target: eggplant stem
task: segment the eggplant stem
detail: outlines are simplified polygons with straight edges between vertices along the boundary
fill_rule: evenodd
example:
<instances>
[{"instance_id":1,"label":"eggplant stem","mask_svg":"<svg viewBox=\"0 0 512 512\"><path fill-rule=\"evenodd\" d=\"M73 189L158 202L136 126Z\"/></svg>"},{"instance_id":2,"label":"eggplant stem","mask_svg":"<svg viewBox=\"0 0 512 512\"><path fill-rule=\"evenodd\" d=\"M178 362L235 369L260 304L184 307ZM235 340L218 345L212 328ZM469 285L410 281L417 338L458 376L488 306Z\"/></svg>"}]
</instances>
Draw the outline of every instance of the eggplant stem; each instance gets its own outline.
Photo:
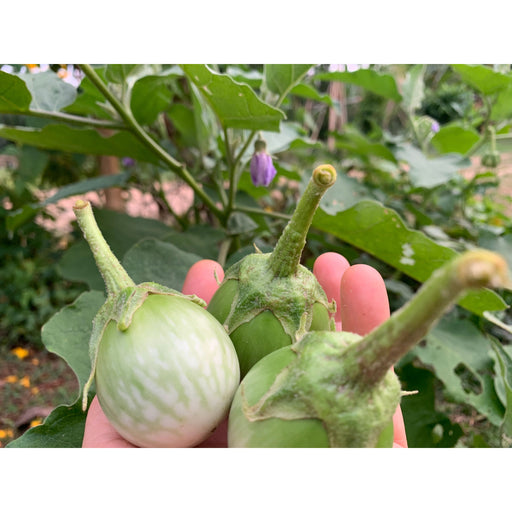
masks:
<instances>
[{"instance_id":1,"label":"eggplant stem","mask_svg":"<svg viewBox=\"0 0 512 512\"><path fill-rule=\"evenodd\" d=\"M467 290L485 287L502 288L509 286L510 280L508 267L504 259L496 253L482 249L476 249L460 254L435 271L411 300L400 309L394 312L389 319L364 337L356 346L358 364L357 365L362 380L368 385L373 385L382 379L389 369L415 345L422 340L437 321L457 300Z\"/></svg>"},{"instance_id":2,"label":"eggplant stem","mask_svg":"<svg viewBox=\"0 0 512 512\"><path fill-rule=\"evenodd\" d=\"M303 194L300 199L292 216L279 239L269 259L269 265L274 277L288 277L296 273L306 241L307 235L317 208L323 195L336 181L336 172L333 166L325 164L315 168L311 178Z\"/></svg>"},{"instance_id":3,"label":"eggplant stem","mask_svg":"<svg viewBox=\"0 0 512 512\"><path fill-rule=\"evenodd\" d=\"M79 225L92 252L98 268L102 276L105 283L108 295L112 296L127 288L136 286L134 282L129 276L112 251L103 236L96 222L91 205L88 201L81 200L77 200L73 208Z\"/></svg>"}]
</instances>

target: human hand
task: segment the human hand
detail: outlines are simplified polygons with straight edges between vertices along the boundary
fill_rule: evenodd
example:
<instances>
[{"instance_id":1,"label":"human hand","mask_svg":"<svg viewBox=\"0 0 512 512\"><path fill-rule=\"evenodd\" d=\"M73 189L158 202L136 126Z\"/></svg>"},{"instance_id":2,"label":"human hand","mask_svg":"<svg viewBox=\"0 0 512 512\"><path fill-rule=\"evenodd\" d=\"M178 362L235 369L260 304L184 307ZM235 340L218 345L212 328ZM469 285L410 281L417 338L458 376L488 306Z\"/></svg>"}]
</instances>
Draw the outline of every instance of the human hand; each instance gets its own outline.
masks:
<instances>
[{"instance_id":1,"label":"human hand","mask_svg":"<svg viewBox=\"0 0 512 512\"><path fill-rule=\"evenodd\" d=\"M336 253L325 253L317 258L314 265L313 272L326 292L329 300L335 299L337 306L337 310L335 318L337 331L342 329L364 335L388 318L390 314L387 294L383 280L379 273L368 265L350 265L344 257ZM90 406L86 422L82 447L135 447L122 438L108 421L95 397ZM201 260L190 268L185 280L182 290L184 294L194 294L209 302L225 275L220 264L211 260ZM197 447L227 447L227 417L208 438ZM393 418L394 428L394 447L407 447L406 435L400 407L399 406Z\"/></svg>"}]
</instances>

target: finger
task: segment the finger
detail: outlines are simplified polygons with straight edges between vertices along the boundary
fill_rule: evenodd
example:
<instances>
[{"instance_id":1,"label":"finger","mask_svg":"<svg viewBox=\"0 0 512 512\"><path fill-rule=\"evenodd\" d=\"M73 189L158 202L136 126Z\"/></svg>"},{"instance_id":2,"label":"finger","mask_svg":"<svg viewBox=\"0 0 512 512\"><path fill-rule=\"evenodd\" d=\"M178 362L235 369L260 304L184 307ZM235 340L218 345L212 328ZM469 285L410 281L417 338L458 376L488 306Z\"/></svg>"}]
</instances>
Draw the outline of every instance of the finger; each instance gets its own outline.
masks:
<instances>
[{"instance_id":1,"label":"finger","mask_svg":"<svg viewBox=\"0 0 512 512\"><path fill-rule=\"evenodd\" d=\"M199 448L227 448L228 417L226 417L216 428L212 434L204 441L196 446Z\"/></svg>"},{"instance_id":2,"label":"finger","mask_svg":"<svg viewBox=\"0 0 512 512\"><path fill-rule=\"evenodd\" d=\"M360 264L351 267L344 273L341 284L340 297L342 322L344 330L357 333L363 336L388 319L390 315L390 307L385 284L379 272L371 266ZM407 441L405 427L401 410L399 405L393 415L394 437L394 447L407 448Z\"/></svg>"},{"instance_id":3,"label":"finger","mask_svg":"<svg viewBox=\"0 0 512 512\"><path fill-rule=\"evenodd\" d=\"M342 276L349 267L349 263L346 258L339 254L332 252L328 252L319 256L315 261L313 268L313 273L324 290L329 301L335 300L336 306L335 321L337 330L341 330L340 293L340 284Z\"/></svg>"},{"instance_id":4,"label":"finger","mask_svg":"<svg viewBox=\"0 0 512 512\"><path fill-rule=\"evenodd\" d=\"M398 406L393 417L394 435L394 447L408 448L406 433L403 417L400 406Z\"/></svg>"},{"instance_id":5,"label":"finger","mask_svg":"<svg viewBox=\"0 0 512 512\"><path fill-rule=\"evenodd\" d=\"M389 302L385 285L382 277L378 271L369 265L357 264L348 268L343 274L340 287L340 309L342 326L344 331L353 332L363 336L388 319L390 315Z\"/></svg>"},{"instance_id":6,"label":"finger","mask_svg":"<svg viewBox=\"0 0 512 512\"><path fill-rule=\"evenodd\" d=\"M224 277L224 272L221 265L217 262L209 259L205 259L197 262L189 269L182 288L182 293L189 295L194 294L206 301L208 304Z\"/></svg>"},{"instance_id":7,"label":"finger","mask_svg":"<svg viewBox=\"0 0 512 512\"><path fill-rule=\"evenodd\" d=\"M126 448L135 446L124 439L114 428L110 423L101 408L97 396L95 396L89 408L86 419L84 435L82 443L82 448Z\"/></svg>"}]
</instances>

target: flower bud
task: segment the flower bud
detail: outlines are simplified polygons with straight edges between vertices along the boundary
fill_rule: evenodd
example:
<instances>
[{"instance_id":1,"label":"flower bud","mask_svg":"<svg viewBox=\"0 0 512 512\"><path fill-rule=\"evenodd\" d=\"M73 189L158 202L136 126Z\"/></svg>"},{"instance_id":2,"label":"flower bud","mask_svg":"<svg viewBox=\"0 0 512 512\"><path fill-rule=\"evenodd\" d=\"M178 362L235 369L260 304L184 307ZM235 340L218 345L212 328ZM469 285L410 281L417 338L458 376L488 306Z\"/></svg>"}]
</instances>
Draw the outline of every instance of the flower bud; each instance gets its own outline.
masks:
<instances>
[{"instance_id":1,"label":"flower bud","mask_svg":"<svg viewBox=\"0 0 512 512\"><path fill-rule=\"evenodd\" d=\"M266 187L271 183L277 172L273 165L271 156L266 151L266 143L261 139L255 140L255 151L252 157L250 165L250 170L252 182L256 186L264 186Z\"/></svg>"}]
</instances>

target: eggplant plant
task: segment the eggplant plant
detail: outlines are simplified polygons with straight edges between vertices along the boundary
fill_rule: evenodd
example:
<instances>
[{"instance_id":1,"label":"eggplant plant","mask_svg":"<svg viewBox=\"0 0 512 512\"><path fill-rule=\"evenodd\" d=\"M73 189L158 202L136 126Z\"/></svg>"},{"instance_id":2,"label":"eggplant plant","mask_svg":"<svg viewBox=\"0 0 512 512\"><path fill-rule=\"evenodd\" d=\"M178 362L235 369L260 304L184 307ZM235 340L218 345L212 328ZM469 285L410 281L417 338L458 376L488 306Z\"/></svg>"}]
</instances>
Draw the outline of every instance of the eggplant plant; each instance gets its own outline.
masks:
<instances>
[{"instance_id":1,"label":"eggplant plant","mask_svg":"<svg viewBox=\"0 0 512 512\"><path fill-rule=\"evenodd\" d=\"M94 319L89 348L92 370L83 392L83 409L87 408L88 392L94 379L99 402L106 416L119 433L134 445L144 447L188 447L197 445L211 433L226 415L240 379L238 360L232 343L222 326L204 307L204 301L193 295L185 295L156 283L135 284L109 248L96 223L89 202L78 200L73 209L106 285L107 298Z\"/></svg>"},{"instance_id":2,"label":"eggplant plant","mask_svg":"<svg viewBox=\"0 0 512 512\"><path fill-rule=\"evenodd\" d=\"M501 255L481 249L466 252L451 260L439 269L427 280L414 297L385 322L364 337L348 332L308 332L294 344L280 349L264 357L252 368L241 382L232 404L229 418L228 441L230 447L391 447L393 442L393 417L402 395L400 382L394 372L393 365L427 334L429 330L463 292L475 288L488 287L495 288L510 287L509 269Z\"/></svg>"}]
</instances>

